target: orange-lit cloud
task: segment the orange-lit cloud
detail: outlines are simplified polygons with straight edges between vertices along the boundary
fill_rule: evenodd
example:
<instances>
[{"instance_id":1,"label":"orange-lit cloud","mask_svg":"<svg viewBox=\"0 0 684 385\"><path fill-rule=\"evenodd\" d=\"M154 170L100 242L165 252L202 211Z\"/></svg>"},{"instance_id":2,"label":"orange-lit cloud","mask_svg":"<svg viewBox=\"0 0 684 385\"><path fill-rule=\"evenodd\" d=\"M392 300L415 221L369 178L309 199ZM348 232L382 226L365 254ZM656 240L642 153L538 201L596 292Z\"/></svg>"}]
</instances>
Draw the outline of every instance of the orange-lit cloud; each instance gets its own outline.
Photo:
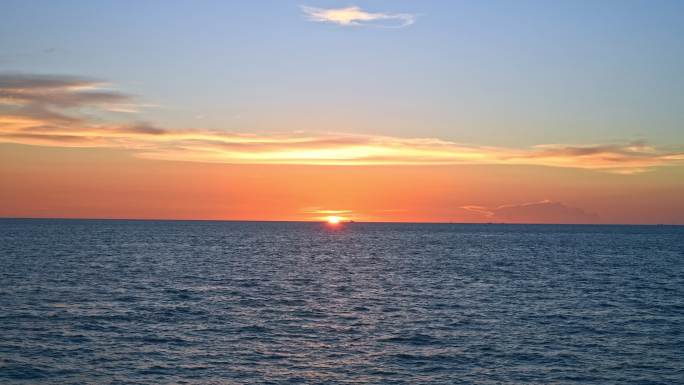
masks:
<instances>
[{"instance_id":1,"label":"orange-lit cloud","mask_svg":"<svg viewBox=\"0 0 684 385\"><path fill-rule=\"evenodd\" d=\"M528 148L511 148L470 145L432 138L402 138L386 136L333 133L304 133L298 132L270 134L235 133L216 130L171 130L140 122L112 122L98 117L97 112L104 110L134 109L135 104L130 96L113 90L103 89L100 82L71 77L20 75L0 75L0 142L63 147L97 147L130 149L139 157L151 159L241 164L367 165L430 165L475 164L530 165L591 169L628 174L641 172L654 167L684 163L684 151L667 151L638 142L606 145L541 145Z\"/></svg>"},{"instance_id":2,"label":"orange-lit cloud","mask_svg":"<svg viewBox=\"0 0 684 385\"><path fill-rule=\"evenodd\" d=\"M348 220L353 217L353 211L344 209L324 209L317 207L310 207L302 210L303 213L315 215L314 219L323 220L327 220L332 217L337 218L340 220Z\"/></svg>"},{"instance_id":3,"label":"orange-lit cloud","mask_svg":"<svg viewBox=\"0 0 684 385\"><path fill-rule=\"evenodd\" d=\"M352 6L341 8L333 8L329 9L301 6L302 9L309 21L333 23L344 26L371 26L399 28L409 26L415 22L416 15L405 13L394 14L386 13L376 13L364 11L359 6Z\"/></svg>"},{"instance_id":4,"label":"orange-lit cloud","mask_svg":"<svg viewBox=\"0 0 684 385\"><path fill-rule=\"evenodd\" d=\"M130 156L131 152L105 148L73 148L0 144L0 217L43 217L289 220L322 220L329 215L357 221L460 222L547 222L551 204L546 205L538 217L507 214L501 207L522 202L542 202L547 199L600 215L600 223L684 224L684 203L681 199L684 167L658 168L646 174L630 177L572 169L470 165L452 166L376 166L372 167L272 165L246 165L145 160ZM497 211L496 219L485 213ZM558 221L570 221L567 214ZM470 205L478 205L479 213ZM528 214L535 207L527 207ZM460 208L467 205L471 210Z\"/></svg>"},{"instance_id":5,"label":"orange-lit cloud","mask_svg":"<svg viewBox=\"0 0 684 385\"><path fill-rule=\"evenodd\" d=\"M316 207L312 207L310 208L306 208L302 210L302 211L306 213L317 214L335 215L340 214L350 214L353 212L350 210L337 210L323 209Z\"/></svg>"}]
</instances>

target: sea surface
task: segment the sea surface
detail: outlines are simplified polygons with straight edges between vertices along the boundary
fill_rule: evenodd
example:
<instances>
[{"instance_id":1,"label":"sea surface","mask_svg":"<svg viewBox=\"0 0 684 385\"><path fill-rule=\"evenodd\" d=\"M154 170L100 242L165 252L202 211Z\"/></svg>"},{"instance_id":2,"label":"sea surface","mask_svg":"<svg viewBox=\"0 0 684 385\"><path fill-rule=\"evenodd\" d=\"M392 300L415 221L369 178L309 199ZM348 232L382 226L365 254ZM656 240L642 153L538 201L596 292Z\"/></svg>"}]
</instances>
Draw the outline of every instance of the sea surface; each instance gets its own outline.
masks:
<instances>
[{"instance_id":1,"label":"sea surface","mask_svg":"<svg viewBox=\"0 0 684 385\"><path fill-rule=\"evenodd\" d=\"M426 384L684 384L684 227L660 226L484 225L434 224L347 224L337 227L316 223L58 220L5 220L0 220L0 383L14 384Z\"/></svg>"}]
</instances>

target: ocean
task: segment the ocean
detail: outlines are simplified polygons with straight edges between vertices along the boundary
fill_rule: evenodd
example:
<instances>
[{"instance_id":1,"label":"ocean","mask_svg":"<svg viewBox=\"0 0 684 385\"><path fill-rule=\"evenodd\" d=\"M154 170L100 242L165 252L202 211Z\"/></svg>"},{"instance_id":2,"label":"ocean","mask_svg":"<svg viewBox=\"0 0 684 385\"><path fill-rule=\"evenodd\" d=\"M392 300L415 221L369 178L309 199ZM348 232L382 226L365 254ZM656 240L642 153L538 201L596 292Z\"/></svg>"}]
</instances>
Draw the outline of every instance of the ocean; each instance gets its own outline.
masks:
<instances>
[{"instance_id":1,"label":"ocean","mask_svg":"<svg viewBox=\"0 0 684 385\"><path fill-rule=\"evenodd\" d=\"M684 226L515 225L353 223L335 227L319 223L182 221L56 220L0 219L0 383L35 384L545 384L684 384Z\"/></svg>"}]
</instances>

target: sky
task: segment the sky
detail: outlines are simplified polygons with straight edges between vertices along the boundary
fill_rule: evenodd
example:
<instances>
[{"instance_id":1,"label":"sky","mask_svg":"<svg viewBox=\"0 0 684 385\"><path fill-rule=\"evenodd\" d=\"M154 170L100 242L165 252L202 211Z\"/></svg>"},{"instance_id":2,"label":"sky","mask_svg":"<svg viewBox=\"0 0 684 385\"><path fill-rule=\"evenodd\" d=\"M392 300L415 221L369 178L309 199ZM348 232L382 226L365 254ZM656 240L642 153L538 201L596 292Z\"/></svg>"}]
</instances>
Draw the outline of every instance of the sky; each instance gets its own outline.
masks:
<instances>
[{"instance_id":1,"label":"sky","mask_svg":"<svg viewBox=\"0 0 684 385\"><path fill-rule=\"evenodd\" d=\"M271 1L249 2L199 1L23 1L0 2L0 217L282 220L318 220L330 215L361 221L684 224L684 44L684 3L677 1Z\"/></svg>"}]
</instances>

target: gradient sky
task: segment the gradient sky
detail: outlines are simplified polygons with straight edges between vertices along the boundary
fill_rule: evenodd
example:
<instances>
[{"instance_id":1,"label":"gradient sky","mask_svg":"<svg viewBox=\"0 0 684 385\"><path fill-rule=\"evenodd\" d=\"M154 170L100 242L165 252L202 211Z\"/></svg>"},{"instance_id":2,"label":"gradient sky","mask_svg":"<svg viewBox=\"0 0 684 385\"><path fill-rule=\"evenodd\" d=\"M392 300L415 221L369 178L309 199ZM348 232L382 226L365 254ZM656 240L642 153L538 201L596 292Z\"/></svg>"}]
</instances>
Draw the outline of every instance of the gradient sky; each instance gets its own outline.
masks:
<instances>
[{"instance_id":1,"label":"gradient sky","mask_svg":"<svg viewBox=\"0 0 684 385\"><path fill-rule=\"evenodd\" d=\"M684 29L683 1L304 1L217 2L143 1L20 1L0 2L0 216L223 219L310 220L334 214L358 220L496 222L684 223Z\"/></svg>"}]
</instances>

